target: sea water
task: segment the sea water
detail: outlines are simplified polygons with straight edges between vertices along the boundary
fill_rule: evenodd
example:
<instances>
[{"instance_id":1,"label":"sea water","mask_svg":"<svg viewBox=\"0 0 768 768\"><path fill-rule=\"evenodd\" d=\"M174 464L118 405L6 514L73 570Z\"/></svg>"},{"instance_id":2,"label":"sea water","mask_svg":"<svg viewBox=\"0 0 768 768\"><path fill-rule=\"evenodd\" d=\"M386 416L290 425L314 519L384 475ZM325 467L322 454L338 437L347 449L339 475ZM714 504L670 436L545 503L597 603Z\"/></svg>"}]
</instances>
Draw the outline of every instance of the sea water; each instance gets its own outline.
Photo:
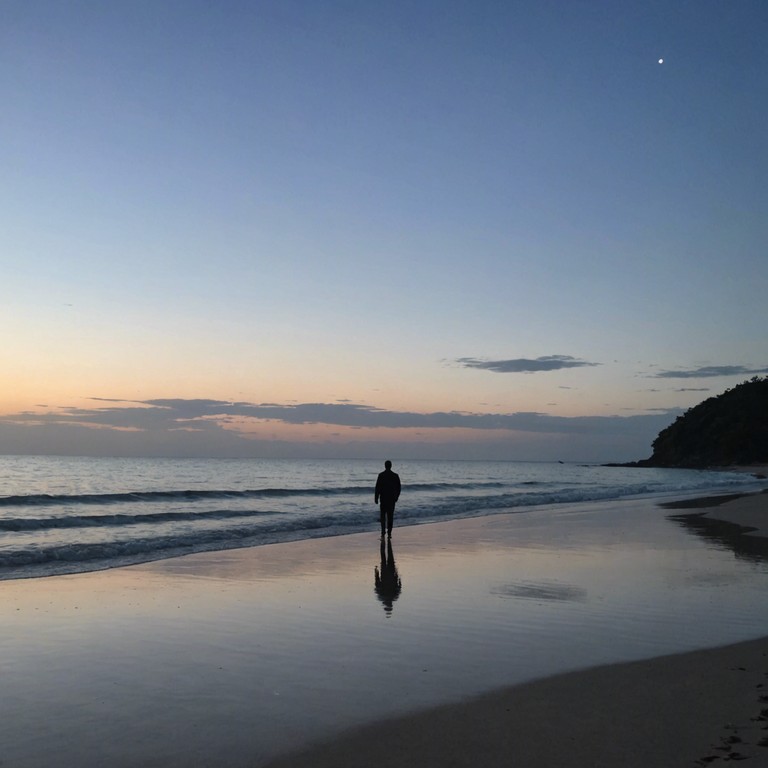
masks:
<instances>
[{"instance_id":1,"label":"sea water","mask_svg":"<svg viewBox=\"0 0 768 768\"><path fill-rule=\"evenodd\" d=\"M379 522L372 491L381 463L368 460L156 459L0 456L0 579L18 578L90 571L192 553L376 530ZM749 474L675 469L629 468L553 463L444 461L406 461L396 465L404 487L396 515L396 526L530 510L547 505L648 496L675 496L755 490L766 486Z\"/></svg>"}]
</instances>

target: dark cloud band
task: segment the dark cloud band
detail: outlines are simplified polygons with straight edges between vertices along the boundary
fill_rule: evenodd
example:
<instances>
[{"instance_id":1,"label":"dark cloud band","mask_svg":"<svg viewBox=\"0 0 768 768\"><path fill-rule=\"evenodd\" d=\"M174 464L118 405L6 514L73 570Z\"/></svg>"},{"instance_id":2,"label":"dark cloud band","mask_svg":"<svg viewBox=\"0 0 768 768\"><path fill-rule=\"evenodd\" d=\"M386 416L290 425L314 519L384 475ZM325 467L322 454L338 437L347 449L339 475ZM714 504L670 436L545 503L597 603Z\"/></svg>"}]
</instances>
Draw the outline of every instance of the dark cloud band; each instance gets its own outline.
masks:
<instances>
[{"instance_id":1,"label":"dark cloud band","mask_svg":"<svg viewBox=\"0 0 768 768\"><path fill-rule=\"evenodd\" d=\"M652 378L677 378L681 379L694 378L706 378L726 376L735 376L756 375L768 373L768 368L752 369L741 366L721 365L723 366L705 366L694 369L673 371L669 370L657 372Z\"/></svg>"},{"instance_id":2,"label":"dark cloud band","mask_svg":"<svg viewBox=\"0 0 768 768\"><path fill-rule=\"evenodd\" d=\"M486 360L468 357L459 358L455 361L465 368L472 368L501 373L530 373L584 367L593 367L601 364L577 359L571 356L563 355L544 356L534 359Z\"/></svg>"},{"instance_id":3,"label":"dark cloud band","mask_svg":"<svg viewBox=\"0 0 768 768\"><path fill-rule=\"evenodd\" d=\"M659 418L655 415L621 416L559 417L535 412L495 413L439 412L424 413L393 411L352 403L315 403L289 404L233 402L213 400L156 399L89 409L73 408L42 414L25 413L5 418L16 423L63 424L148 431L193 429L201 431L221 428L222 423L231 425L240 419L280 422L293 425L319 424L357 428L506 430L536 433L585 434L608 434L633 419L641 421ZM665 413L667 420L674 412L670 411Z\"/></svg>"}]
</instances>

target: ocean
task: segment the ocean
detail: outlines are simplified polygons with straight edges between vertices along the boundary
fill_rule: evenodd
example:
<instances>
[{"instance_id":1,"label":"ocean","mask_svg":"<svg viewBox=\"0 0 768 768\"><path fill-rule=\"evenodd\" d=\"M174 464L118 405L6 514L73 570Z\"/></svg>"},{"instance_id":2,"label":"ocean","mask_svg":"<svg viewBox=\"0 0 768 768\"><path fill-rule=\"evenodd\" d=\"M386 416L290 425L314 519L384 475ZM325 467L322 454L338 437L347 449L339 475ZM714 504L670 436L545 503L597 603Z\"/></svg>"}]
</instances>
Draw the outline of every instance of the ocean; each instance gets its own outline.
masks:
<instances>
[{"instance_id":1,"label":"ocean","mask_svg":"<svg viewBox=\"0 0 768 768\"><path fill-rule=\"evenodd\" d=\"M99 570L193 553L378 530L378 512L373 499L373 485L383 463L368 460L148 459L17 456L1 456L0 461L0 580ZM522 513L541 506L637 497L677 497L724 492L750 492L767 486L749 474L693 470L633 468L553 463L449 461L405 461L394 466L404 486L396 514L395 527L510 512Z\"/></svg>"}]
</instances>

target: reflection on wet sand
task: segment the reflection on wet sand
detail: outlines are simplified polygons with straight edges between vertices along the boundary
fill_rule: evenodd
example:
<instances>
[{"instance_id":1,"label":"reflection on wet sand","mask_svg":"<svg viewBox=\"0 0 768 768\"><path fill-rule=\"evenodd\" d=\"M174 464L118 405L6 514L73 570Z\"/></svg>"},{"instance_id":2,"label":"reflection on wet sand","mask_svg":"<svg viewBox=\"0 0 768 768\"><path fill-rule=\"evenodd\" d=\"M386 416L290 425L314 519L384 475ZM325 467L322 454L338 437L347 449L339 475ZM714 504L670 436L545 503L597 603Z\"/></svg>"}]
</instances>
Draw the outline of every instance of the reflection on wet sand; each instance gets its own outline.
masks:
<instances>
[{"instance_id":1,"label":"reflection on wet sand","mask_svg":"<svg viewBox=\"0 0 768 768\"><path fill-rule=\"evenodd\" d=\"M582 602L586 600L587 594L586 590L576 585L566 583L545 581L539 582L526 581L499 585L492 588L491 593L498 596L508 598L519 598L536 600L567 601Z\"/></svg>"},{"instance_id":2,"label":"reflection on wet sand","mask_svg":"<svg viewBox=\"0 0 768 768\"><path fill-rule=\"evenodd\" d=\"M669 519L673 521L722 550L732 550L738 559L764 563L768 561L768 539L763 535L748 535L752 532L758 531L757 525L763 525L764 517L764 493L750 496L739 494L663 503L658 506L668 510L691 509L706 509L725 505L729 509L727 513L701 511L670 515ZM758 505L759 517L750 516L738 518L742 524L726 519L718 519L721 513L723 518L732 517L732 503L745 499ZM764 528L758 532L763 533ZM754 522L754 526L748 523Z\"/></svg>"},{"instance_id":3,"label":"reflection on wet sand","mask_svg":"<svg viewBox=\"0 0 768 768\"><path fill-rule=\"evenodd\" d=\"M383 538L380 545L380 565L374 568L375 587L374 588L378 598L382 603L387 617L391 615L394 603L401 593L402 585L395 563L391 539L385 544Z\"/></svg>"},{"instance_id":4,"label":"reflection on wet sand","mask_svg":"<svg viewBox=\"0 0 768 768\"><path fill-rule=\"evenodd\" d=\"M752 529L733 523L708 517L705 512L670 515L669 519L678 523L691 532L713 544L719 549L732 550L737 558L753 562L768 562L768 540L762 537L747 535Z\"/></svg>"}]
</instances>

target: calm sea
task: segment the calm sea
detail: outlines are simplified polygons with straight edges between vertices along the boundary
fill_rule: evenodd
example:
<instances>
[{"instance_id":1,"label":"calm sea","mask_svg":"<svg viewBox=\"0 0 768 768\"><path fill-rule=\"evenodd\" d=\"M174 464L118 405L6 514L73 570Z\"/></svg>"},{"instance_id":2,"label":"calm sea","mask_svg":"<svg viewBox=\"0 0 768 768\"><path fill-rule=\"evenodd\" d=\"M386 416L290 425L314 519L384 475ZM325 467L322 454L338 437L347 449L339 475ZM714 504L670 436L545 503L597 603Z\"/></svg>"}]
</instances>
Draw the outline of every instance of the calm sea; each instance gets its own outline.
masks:
<instances>
[{"instance_id":1,"label":"calm sea","mask_svg":"<svg viewBox=\"0 0 768 768\"><path fill-rule=\"evenodd\" d=\"M373 501L373 486L381 463L365 460L256 460L142 459L0 456L0 580L96 570L197 552L378 530L377 511ZM637 496L681 496L716 492L757 490L767 485L746 474L687 470L618 468L552 463L426 461L407 461L396 465L404 486L396 517L397 526L526 510L544 505L594 501Z\"/></svg>"}]
</instances>

